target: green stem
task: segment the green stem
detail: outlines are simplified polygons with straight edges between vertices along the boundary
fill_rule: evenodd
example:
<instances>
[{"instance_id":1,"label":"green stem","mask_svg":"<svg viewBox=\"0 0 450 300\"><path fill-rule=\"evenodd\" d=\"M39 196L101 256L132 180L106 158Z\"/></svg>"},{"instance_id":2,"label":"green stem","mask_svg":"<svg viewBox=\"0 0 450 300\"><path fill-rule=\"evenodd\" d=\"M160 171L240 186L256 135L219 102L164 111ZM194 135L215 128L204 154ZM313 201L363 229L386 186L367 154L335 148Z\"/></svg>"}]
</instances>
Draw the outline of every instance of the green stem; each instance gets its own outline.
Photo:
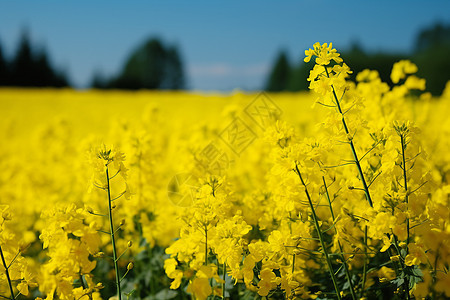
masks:
<instances>
[{"instance_id":1,"label":"green stem","mask_svg":"<svg viewBox=\"0 0 450 300\"><path fill-rule=\"evenodd\" d=\"M301 183L304 187L307 198L311 209L314 222L316 230L317 231L322 248L324 254L326 259L327 264L330 274L336 293L338 299L340 300L341 298L340 293L334 273L330 257L329 256L322 234L316 213L310 196L306 185L301 175L301 173L297 165L296 164L295 168L296 172L298 175L300 179Z\"/></svg>"},{"instance_id":2,"label":"green stem","mask_svg":"<svg viewBox=\"0 0 450 300\"><path fill-rule=\"evenodd\" d=\"M14 293L11 279L9 273L9 266L7 266L4 256L1 246L0 247L0 253L3 265L5 269L5 272L9 287L9 288L11 295L11 300L15 300L15 296Z\"/></svg>"},{"instance_id":3,"label":"green stem","mask_svg":"<svg viewBox=\"0 0 450 300\"><path fill-rule=\"evenodd\" d=\"M399 275L399 270L396 262L392 260L392 265L394 269L395 273L398 278ZM389 249L388 247L387 252L390 258L391 257L393 256L393 254L390 248Z\"/></svg>"},{"instance_id":4,"label":"green stem","mask_svg":"<svg viewBox=\"0 0 450 300\"><path fill-rule=\"evenodd\" d=\"M363 184L364 189L366 198L370 206L373 207L373 203L370 195L368 186L365 179L356 151L352 140L349 140L349 142L353 156L355 164L356 164L360 178ZM333 85L331 85L333 97L334 97L338 110L342 117L342 122L346 135L348 136L350 132L347 126L344 115L341 108L339 100L337 96ZM329 79L329 73L326 67L327 66L324 66L326 73L326 74Z\"/></svg>"},{"instance_id":5,"label":"green stem","mask_svg":"<svg viewBox=\"0 0 450 300\"><path fill-rule=\"evenodd\" d=\"M403 177L404 181L405 197L405 202L408 206L409 201L408 188L407 180L406 161L406 153L405 155L406 145L405 136L402 134L400 134L401 143L402 151L402 161ZM409 217L406 217L407 236L406 241L406 256L409 252L408 248L410 237L410 222ZM405 277L405 286L407 297L407 299L410 299L409 294L409 285L407 277ZM395 235L393 239L397 242Z\"/></svg>"},{"instance_id":6,"label":"green stem","mask_svg":"<svg viewBox=\"0 0 450 300\"><path fill-rule=\"evenodd\" d=\"M357 298L354 289L349 270L346 261L345 257L343 253L343 249L341 244L339 240L338 241L338 245L340 253L340 258L342 261L343 266L346 274L347 280L349 284L349 288L352 296L352 299L356 300ZM324 186L325 190L325 194L328 201L329 206L332 218L334 225L335 219L330 197L329 196L328 190L324 176L322 176ZM337 230L334 226L335 232L337 235ZM295 260L295 255L294 258Z\"/></svg>"},{"instance_id":7,"label":"green stem","mask_svg":"<svg viewBox=\"0 0 450 300\"><path fill-rule=\"evenodd\" d=\"M404 259L401 254L400 249L399 245L398 247L398 242L397 238L395 234L393 234L393 238L394 244L395 247L399 257L399 261L402 272L402 274L404 278L404 291L406 295L407 296L405 296L407 300L410 300L409 289L409 281L407 275L406 277L405 268Z\"/></svg>"},{"instance_id":8,"label":"green stem","mask_svg":"<svg viewBox=\"0 0 450 300\"><path fill-rule=\"evenodd\" d=\"M120 280L120 276L117 259L117 256L115 240L115 232L113 223L112 208L112 203L110 189L110 181L109 174L108 165L106 165L107 188L108 199L109 211L109 219L110 227L111 239L113 250L113 255L114 265L116 277L116 284L118 296L118 299L121 300L121 291Z\"/></svg>"},{"instance_id":9,"label":"green stem","mask_svg":"<svg viewBox=\"0 0 450 300\"><path fill-rule=\"evenodd\" d=\"M297 255L293 254L292 269L292 276L294 274L295 268L295 260L296 256Z\"/></svg>"},{"instance_id":10,"label":"green stem","mask_svg":"<svg viewBox=\"0 0 450 300\"><path fill-rule=\"evenodd\" d=\"M407 180L406 167L405 149L406 149L405 137L401 134L400 136L401 140L402 154L402 160L404 184L405 193L406 193L405 197L405 201L408 206L409 201ZM410 238L410 226L409 219L407 216L406 220L407 232L407 237L406 242L407 246L406 249L406 253L408 253L408 246Z\"/></svg>"}]
</instances>

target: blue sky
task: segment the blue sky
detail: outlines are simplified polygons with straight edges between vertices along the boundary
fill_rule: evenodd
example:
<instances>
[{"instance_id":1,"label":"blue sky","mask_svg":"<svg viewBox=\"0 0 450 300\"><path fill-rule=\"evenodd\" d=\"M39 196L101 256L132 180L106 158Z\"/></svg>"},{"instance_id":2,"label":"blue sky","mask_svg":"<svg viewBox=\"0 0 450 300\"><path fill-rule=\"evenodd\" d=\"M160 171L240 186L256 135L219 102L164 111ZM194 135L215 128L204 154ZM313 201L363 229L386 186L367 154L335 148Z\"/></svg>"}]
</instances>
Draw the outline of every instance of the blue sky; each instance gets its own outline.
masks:
<instances>
[{"instance_id":1,"label":"blue sky","mask_svg":"<svg viewBox=\"0 0 450 300\"><path fill-rule=\"evenodd\" d=\"M166 43L178 45L184 61L190 88L205 90L257 89L262 87L275 56L280 49L286 49L291 60L301 61L304 50L312 46L315 41L332 42L338 50L347 48L352 41L358 41L366 50L375 51L409 52L413 46L415 35L419 29L439 21L450 24L450 1L336 1L326 0L304 1L234 1L177 1L173 0L155 1L134 0L60 1L43 0L39 1L0 1L0 42L7 55L11 55L16 49L22 28L27 27L34 43L46 47L55 65L67 71L72 82L78 87L87 87L95 69L107 75L118 73L129 53L147 38L153 36L161 37Z\"/></svg>"}]
</instances>

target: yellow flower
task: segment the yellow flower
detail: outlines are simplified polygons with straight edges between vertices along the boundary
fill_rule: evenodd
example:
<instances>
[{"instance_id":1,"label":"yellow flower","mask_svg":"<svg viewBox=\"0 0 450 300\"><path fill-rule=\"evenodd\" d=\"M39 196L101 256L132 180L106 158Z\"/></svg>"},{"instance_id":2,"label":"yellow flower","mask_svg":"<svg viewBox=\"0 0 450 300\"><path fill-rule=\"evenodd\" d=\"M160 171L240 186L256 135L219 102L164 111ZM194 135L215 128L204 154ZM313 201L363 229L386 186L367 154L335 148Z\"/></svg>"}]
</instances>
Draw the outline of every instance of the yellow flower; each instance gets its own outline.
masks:
<instances>
[{"instance_id":1,"label":"yellow flower","mask_svg":"<svg viewBox=\"0 0 450 300\"><path fill-rule=\"evenodd\" d=\"M170 289L175 289L179 288L180 285L184 274L181 270L175 270L175 271L171 273L171 277L169 278L175 279L171 282Z\"/></svg>"},{"instance_id":2,"label":"yellow flower","mask_svg":"<svg viewBox=\"0 0 450 300\"><path fill-rule=\"evenodd\" d=\"M396 276L395 271L392 269L385 266L382 266L378 271L378 276L380 279L384 278L389 281L390 280L394 279Z\"/></svg>"},{"instance_id":3,"label":"yellow flower","mask_svg":"<svg viewBox=\"0 0 450 300\"><path fill-rule=\"evenodd\" d=\"M196 299L201 300L205 300L209 297L208 296L212 294L212 288L209 283L209 278L196 278L192 280L187 288L187 292L192 294L195 298Z\"/></svg>"},{"instance_id":4,"label":"yellow flower","mask_svg":"<svg viewBox=\"0 0 450 300\"><path fill-rule=\"evenodd\" d=\"M337 50L332 48L332 43L329 44L325 43L321 45L318 42L313 45L314 49L311 49L305 50L305 56L306 56L304 60L305 62L309 62L312 57L312 56L316 56L316 64L325 66L329 64L331 60L333 60L337 63L343 62L341 61L343 60L339 57L340 55L337 51Z\"/></svg>"},{"instance_id":5,"label":"yellow flower","mask_svg":"<svg viewBox=\"0 0 450 300\"><path fill-rule=\"evenodd\" d=\"M393 66L393 68L391 74L391 79L394 84L398 83L400 80L405 78L407 74L411 74L416 73L418 69L416 65L410 61L408 60L402 60L398 62L396 62Z\"/></svg>"},{"instance_id":6,"label":"yellow flower","mask_svg":"<svg viewBox=\"0 0 450 300\"><path fill-rule=\"evenodd\" d=\"M383 246L380 250L380 252L384 252L391 246L393 239L393 238L392 234L390 238L387 237L387 235L383 235L383 239L382 237L383 242Z\"/></svg>"},{"instance_id":7,"label":"yellow flower","mask_svg":"<svg viewBox=\"0 0 450 300\"><path fill-rule=\"evenodd\" d=\"M260 275L260 279L261 279L258 283L258 294L261 296L267 296L270 290L272 290L276 285L274 282L276 278L276 276L271 269L266 268L261 271Z\"/></svg>"},{"instance_id":8,"label":"yellow flower","mask_svg":"<svg viewBox=\"0 0 450 300\"><path fill-rule=\"evenodd\" d=\"M255 264L255 260L251 254L244 259L242 271L243 273L244 281L247 285L248 284L253 280L254 276L254 271L253 271Z\"/></svg>"},{"instance_id":9,"label":"yellow flower","mask_svg":"<svg viewBox=\"0 0 450 300\"><path fill-rule=\"evenodd\" d=\"M415 243L412 243L408 245L408 254L405 259L405 263L407 266L418 265L422 263L427 263L427 257L424 250L422 246Z\"/></svg>"},{"instance_id":10,"label":"yellow flower","mask_svg":"<svg viewBox=\"0 0 450 300\"><path fill-rule=\"evenodd\" d=\"M404 86L405 86L409 89L425 90L426 81L413 75L407 78L404 84Z\"/></svg>"}]
</instances>

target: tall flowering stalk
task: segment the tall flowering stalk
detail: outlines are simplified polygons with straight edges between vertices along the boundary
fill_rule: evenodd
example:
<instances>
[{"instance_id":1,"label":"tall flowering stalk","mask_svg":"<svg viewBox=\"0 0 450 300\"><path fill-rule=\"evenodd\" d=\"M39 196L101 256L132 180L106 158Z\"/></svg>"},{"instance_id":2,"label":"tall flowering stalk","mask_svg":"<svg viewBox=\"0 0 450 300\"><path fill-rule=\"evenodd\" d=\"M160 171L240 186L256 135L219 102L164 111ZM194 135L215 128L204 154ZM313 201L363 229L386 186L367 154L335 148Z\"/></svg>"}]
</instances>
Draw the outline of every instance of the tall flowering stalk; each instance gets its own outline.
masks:
<instances>
[{"instance_id":1,"label":"tall flowering stalk","mask_svg":"<svg viewBox=\"0 0 450 300\"><path fill-rule=\"evenodd\" d=\"M9 299L14 300L16 297L14 293L12 282L9 270L11 265L11 263L7 263L2 249L3 237L2 233L3 233L4 222L10 219L9 212L9 207L7 206L0 207L0 212L2 212L0 215L0 254L2 262L2 264L4 268L5 276L7 280L10 294L10 297L1 296L7 299Z\"/></svg>"},{"instance_id":2,"label":"tall flowering stalk","mask_svg":"<svg viewBox=\"0 0 450 300\"><path fill-rule=\"evenodd\" d=\"M371 208L373 203L369 188L370 184L367 181L362 169L360 161L362 159L358 156L353 139L356 132L351 131L345 116L353 106L349 106L345 111L341 102L345 95L349 87L346 79L352 72L348 66L343 61L336 49L332 49L332 43L320 45L320 43L314 43L314 49L305 50L305 62L309 62L313 56L316 56L315 65L309 76L310 88L324 97L324 101L323 105L335 108L340 117L343 129L346 137L346 141L350 147L353 159L351 163L355 164L358 172L359 178L362 184L366 199ZM361 295L363 295L366 278L368 257L365 254L364 263L363 278L361 286ZM367 224L364 230L364 252L367 253ZM335 64L331 66L332 60ZM354 293L351 294L354 298Z\"/></svg>"},{"instance_id":3,"label":"tall flowering stalk","mask_svg":"<svg viewBox=\"0 0 450 300\"><path fill-rule=\"evenodd\" d=\"M336 295L339 300L341 299L341 292L338 286L334 271L332 265L330 254L328 252L327 247L325 243L322 231L320 227L319 220L316 213L314 205L309 194L307 186L304 181L299 168L297 164L294 170L298 176L304 189L309 205L311 210L314 223L320 242L323 254L324 254L327 264L331 279L332 279L333 285L336 292Z\"/></svg>"},{"instance_id":4,"label":"tall flowering stalk","mask_svg":"<svg viewBox=\"0 0 450 300\"><path fill-rule=\"evenodd\" d=\"M29 268L25 259L22 257L20 247L17 239L13 233L6 227L6 221L12 220L8 205L0 205L0 259L1 257L0 271L3 267L4 274L0 274L0 284L7 283L10 296L0 295L1 298L9 299L13 300L17 299L20 294L27 296L29 295L29 287L36 287L37 285L34 279L34 275L29 272ZM16 287L13 286L13 283L19 281ZM18 291L17 295L14 291L15 287Z\"/></svg>"},{"instance_id":5,"label":"tall flowering stalk","mask_svg":"<svg viewBox=\"0 0 450 300\"><path fill-rule=\"evenodd\" d=\"M122 298L121 282L123 279L133 267L132 263L128 264L126 273L121 278L118 262L122 256L132 244L130 240L128 243L127 248L123 253L119 255L116 246L116 232L124 225L122 221L118 227L115 227L113 217L113 211L116 206L114 201L124 196L128 198L130 194L128 187L125 183L125 190L120 193L116 196L112 198L112 193L111 180L120 174L125 181L127 177L126 169L123 163L125 158L123 153L104 147L96 153L97 160L96 162L97 170L97 180L93 182L95 186L103 190L107 193L108 205L108 213L107 215L109 223L109 232L107 232L110 236L113 255L113 261L115 272L115 282L117 291L118 299L121 300ZM113 175L109 175L111 170L113 170Z\"/></svg>"},{"instance_id":6,"label":"tall flowering stalk","mask_svg":"<svg viewBox=\"0 0 450 300\"><path fill-rule=\"evenodd\" d=\"M352 297L352 299L356 300L356 295L354 289L350 272L344 255L344 251L341 243L339 240L337 241L340 253L340 258L342 262L342 265L346 274L347 280ZM322 177L324 189L326 197L330 211L333 223L333 224L338 220L336 220L332 205L332 202L329 195L327 184L325 180L325 176ZM335 233L337 233L336 227L335 229Z\"/></svg>"},{"instance_id":7,"label":"tall flowering stalk","mask_svg":"<svg viewBox=\"0 0 450 300\"><path fill-rule=\"evenodd\" d=\"M74 203L69 204L61 204L43 211L41 217L46 220L46 226L42 231L40 238L47 256L49 259L40 269L42 276L40 283L40 291L49 298L56 296L61 299L78 299L82 300L91 299L95 299L99 294L99 290L103 287L101 283L95 284L92 272L96 266L96 261L91 258L98 256L101 241L95 224L86 224L85 220L88 215L85 209L77 207Z\"/></svg>"},{"instance_id":8,"label":"tall flowering stalk","mask_svg":"<svg viewBox=\"0 0 450 300\"><path fill-rule=\"evenodd\" d=\"M332 43L320 45L320 43L314 43L314 49L305 50L305 62L309 62L312 56L316 56L316 64L310 74L308 80L311 81L309 88L328 98L331 93L331 106L335 107L340 115L343 128L347 137L347 141L350 146L353 158L353 162L356 166L358 171L359 177L362 183L366 198L370 206L373 207L372 199L369 190L369 186L367 182L360 163L360 159L357 154L353 140L353 135L348 126L345 115L348 111L344 111L340 100L343 98L348 87L346 79L352 72L348 66L343 61L336 49L332 49ZM336 63L333 67L329 66L332 60ZM341 98L337 96L338 91L341 95Z\"/></svg>"},{"instance_id":9,"label":"tall flowering stalk","mask_svg":"<svg viewBox=\"0 0 450 300\"><path fill-rule=\"evenodd\" d=\"M14 292L11 279L9 272L9 270L10 264L7 264L5 259L1 245L0 246L0 254L3 266L5 270L5 275L8 282L8 284L10 292L10 297L9 299L14 300L16 297L14 293ZM5 298L7 299L9 298Z\"/></svg>"}]
</instances>

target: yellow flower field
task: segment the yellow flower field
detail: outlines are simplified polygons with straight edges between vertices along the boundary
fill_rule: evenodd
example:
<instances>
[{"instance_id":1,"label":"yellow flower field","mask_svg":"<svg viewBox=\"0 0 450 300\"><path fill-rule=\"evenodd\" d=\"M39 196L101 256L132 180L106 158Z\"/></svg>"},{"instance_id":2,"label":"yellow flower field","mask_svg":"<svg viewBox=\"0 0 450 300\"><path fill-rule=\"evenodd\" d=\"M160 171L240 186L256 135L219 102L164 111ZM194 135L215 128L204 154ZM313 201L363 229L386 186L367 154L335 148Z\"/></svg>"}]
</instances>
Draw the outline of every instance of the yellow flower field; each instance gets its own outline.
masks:
<instances>
[{"instance_id":1,"label":"yellow flower field","mask_svg":"<svg viewBox=\"0 0 450 300\"><path fill-rule=\"evenodd\" d=\"M365 70L356 76L356 83L349 80L350 70L330 44L316 44L306 54L305 61L317 59L309 78L311 93L220 93L145 91L87 91L40 89L0 89L0 242L2 262L0 266L0 295L7 299L43 298L52 299L195 299L440 299L450 296L450 184L450 82L441 97L432 97L426 90L425 80L416 77L417 67L407 60L394 64L391 79L396 85L392 88L380 80L376 71Z\"/></svg>"}]
</instances>

